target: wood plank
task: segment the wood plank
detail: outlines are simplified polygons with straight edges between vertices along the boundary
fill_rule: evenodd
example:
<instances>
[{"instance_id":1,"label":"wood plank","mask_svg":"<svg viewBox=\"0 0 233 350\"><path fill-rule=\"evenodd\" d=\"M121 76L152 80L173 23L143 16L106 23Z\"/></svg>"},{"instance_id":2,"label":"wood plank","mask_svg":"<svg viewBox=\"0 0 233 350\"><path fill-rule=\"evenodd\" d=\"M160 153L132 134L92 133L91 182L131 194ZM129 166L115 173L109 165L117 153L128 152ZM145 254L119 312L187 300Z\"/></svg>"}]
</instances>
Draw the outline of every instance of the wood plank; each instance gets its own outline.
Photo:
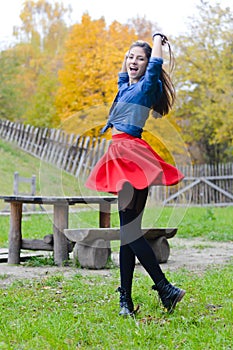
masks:
<instances>
[{"instance_id":1,"label":"wood plank","mask_svg":"<svg viewBox=\"0 0 233 350\"><path fill-rule=\"evenodd\" d=\"M70 151L73 143L74 137L75 135L73 134L69 134L68 137L66 146L66 150L64 154L63 159L61 163L61 167L62 169L66 169L67 163L68 165Z\"/></svg>"},{"instance_id":2,"label":"wood plank","mask_svg":"<svg viewBox=\"0 0 233 350\"><path fill-rule=\"evenodd\" d=\"M44 196L35 196L9 195L11 196L6 195L2 195L1 194L0 199L2 199L6 202L13 203L11 202L24 203L46 204L50 205L59 204L65 204L65 203L69 205L82 204L98 204L106 202L113 203L117 203L117 196L89 196L66 197Z\"/></svg>"},{"instance_id":3,"label":"wood plank","mask_svg":"<svg viewBox=\"0 0 233 350\"><path fill-rule=\"evenodd\" d=\"M22 239L21 245L21 249L39 251L53 251L54 249L53 235L46 235L42 240L38 239ZM68 253L72 252L74 245L72 242L67 241L66 243L68 248ZM22 252L20 255L21 256Z\"/></svg>"},{"instance_id":4,"label":"wood plank","mask_svg":"<svg viewBox=\"0 0 233 350\"><path fill-rule=\"evenodd\" d=\"M41 252L23 252L22 254L21 252L20 258L20 262L23 262L33 257L42 257L46 255ZM8 259L8 252L4 253L6 254L1 254L0 252L0 263L7 263Z\"/></svg>"},{"instance_id":5,"label":"wood plank","mask_svg":"<svg viewBox=\"0 0 233 350\"><path fill-rule=\"evenodd\" d=\"M79 229L65 229L64 232L65 236L72 242L90 242L96 239L103 239L107 241L118 240L120 239L120 228L81 228ZM154 239L163 236L167 238L172 238L177 232L177 228L142 228L142 232L146 239Z\"/></svg>"},{"instance_id":6,"label":"wood plank","mask_svg":"<svg viewBox=\"0 0 233 350\"><path fill-rule=\"evenodd\" d=\"M49 243L47 243L43 240L37 239L22 239L21 245L21 249L30 250L34 250L49 251L53 251L53 244Z\"/></svg>"},{"instance_id":7,"label":"wood plank","mask_svg":"<svg viewBox=\"0 0 233 350\"><path fill-rule=\"evenodd\" d=\"M86 139L82 136L79 136L75 145L75 151L73 157L72 156L71 168L70 173L74 175L79 163L80 158L82 153L83 144L85 140Z\"/></svg>"},{"instance_id":8,"label":"wood plank","mask_svg":"<svg viewBox=\"0 0 233 350\"><path fill-rule=\"evenodd\" d=\"M80 149L81 153L81 156L77 165L77 168L75 173L75 177L78 177L80 174L81 170L85 165L86 156L87 154L90 141L90 137L86 136L88 137L85 137L85 141L83 146L81 150Z\"/></svg>"},{"instance_id":9,"label":"wood plank","mask_svg":"<svg viewBox=\"0 0 233 350\"><path fill-rule=\"evenodd\" d=\"M220 193L221 193L232 200L233 199L233 195L230 193L222 189L218 186L214 184L210 181L204 178L200 179L205 183L209 185L209 186L213 188Z\"/></svg>"},{"instance_id":10,"label":"wood plank","mask_svg":"<svg viewBox=\"0 0 233 350\"><path fill-rule=\"evenodd\" d=\"M33 134L32 135L30 147L28 151L30 152L28 153L34 154L36 141L38 132L39 132L39 128L37 127L33 130Z\"/></svg>"}]
</instances>

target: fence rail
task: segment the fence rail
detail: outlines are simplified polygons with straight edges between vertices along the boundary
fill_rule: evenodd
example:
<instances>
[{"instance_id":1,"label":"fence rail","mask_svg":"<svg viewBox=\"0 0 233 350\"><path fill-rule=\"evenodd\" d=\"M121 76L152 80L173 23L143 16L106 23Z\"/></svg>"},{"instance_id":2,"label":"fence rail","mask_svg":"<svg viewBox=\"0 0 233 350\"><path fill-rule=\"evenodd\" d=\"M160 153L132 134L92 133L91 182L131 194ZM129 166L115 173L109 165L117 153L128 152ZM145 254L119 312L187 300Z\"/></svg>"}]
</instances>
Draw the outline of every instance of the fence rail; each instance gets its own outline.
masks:
<instances>
[{"instance_id":1,"label":"fence rail","mask_svg":"<svg viewBox=\"0 0 233 350\"><path fill-rule=\"evenodd\" d=\"M90 171L90 170L106 150L109 143L106 139L94 138L72 134L68 134L59 129L39 128L34 126L11 122L7 120L0 120L0 137L8 141L16 143L18 147L38 158L44 161L54 165L77 177L84 178Z\"/></svg>"},{"instance_id":2,"label":"fence rail","mask_svg":"<svg viewBox=\"0 0 233 350\"><path fill-rule=\"evenodd\" d=\"M111 142L102 138L94 138L72 134L68 134L59 129L40 128L19 123L14 123L7 120L0 120L0 137L8 141L16 143L18 147L46 162L50 163L82 180L86 178L97 161L104 153ZM183 205L189 203L193 205L217 205L221 206L226 205L233 205L233 163L227 163L225 164L209 165L209 164L189 166L179 165L178 166L185 176L184 181L175 186L167 187L155 186L150 189L150 197L157 202L162 202L167 205Z\"/></svg>"},{"instance_id":3,"label":"fence rail","mask_svg":"<svg viewBox=\"0 0 233 350\"><path fill-rule=\"evenodd\" d=\"M220 206L233 205L233 163L227 163L225 164L210 165L208 164L189 166L179 165L178 168L185 176L184 180L176 186L168 187L153 187L151 190L151 195L155 201L162 201L167 205L173 204L180 205L188 204L206 206Z\"/></svg>"}]
</instances>

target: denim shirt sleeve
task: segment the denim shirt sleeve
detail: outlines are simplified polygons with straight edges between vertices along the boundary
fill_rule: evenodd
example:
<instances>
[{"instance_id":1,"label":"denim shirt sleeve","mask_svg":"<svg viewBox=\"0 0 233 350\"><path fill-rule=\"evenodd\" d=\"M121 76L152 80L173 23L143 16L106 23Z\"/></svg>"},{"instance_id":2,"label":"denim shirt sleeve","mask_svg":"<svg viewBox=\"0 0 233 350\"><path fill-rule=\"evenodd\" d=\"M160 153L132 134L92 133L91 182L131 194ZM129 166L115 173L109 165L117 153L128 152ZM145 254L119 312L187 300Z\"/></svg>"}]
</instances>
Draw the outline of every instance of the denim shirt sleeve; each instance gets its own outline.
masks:
<instances>
[{"instance_id":1,"label":"denim shirt sleeve","mask_svg":"<svg viewBox=\"0 0 233 350\"><path fill-rule=\"evenodd\" d=\"M129 77L127 72L119 72L118 75L118 88L119 88L124 84L129 82Z\"/></svg>"},{"instance_id":2,"label":"denim shirt sleeve","mask_svg":"<svg viewBox=\"0 0 233 350\"><path fill-rule=\"evenodd\" d=\"M158 89L159 91L162 86L162 84L160 80L160 77L162 69L163 60L162 58L152 57L151 57L148 63L147 69L145 74L144 79L142 86L142 88L144 92L153 91Z\"/></svg>"}]
</instances>

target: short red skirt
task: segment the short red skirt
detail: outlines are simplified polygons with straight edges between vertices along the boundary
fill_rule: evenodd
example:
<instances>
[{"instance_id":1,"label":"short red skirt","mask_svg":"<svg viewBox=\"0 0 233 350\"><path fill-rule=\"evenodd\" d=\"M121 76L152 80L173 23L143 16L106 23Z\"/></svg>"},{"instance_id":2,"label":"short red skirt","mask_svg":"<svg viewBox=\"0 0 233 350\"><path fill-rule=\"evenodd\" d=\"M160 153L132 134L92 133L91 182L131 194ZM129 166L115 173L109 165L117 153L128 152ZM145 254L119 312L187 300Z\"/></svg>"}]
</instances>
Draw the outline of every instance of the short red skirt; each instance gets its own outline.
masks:
<instances>
[{"instance_id":1,"label":"short red skirt","mask_svg":"<svg viewBox=\"0 0 233 350\"><path fill-rule=\"evenodd\" d=\"M99 160L91 172L86 182L86 187L94 190L117 194L122 188L125 182L129 182L134 188L141 189L154 185L164 185L168 186L177 184L185 177L177 168L165 162L151 147L147 142L139 138L136 138L125 133L121 133L112 136L112 142L107 151Z\"/></svg>"}]
</instances>

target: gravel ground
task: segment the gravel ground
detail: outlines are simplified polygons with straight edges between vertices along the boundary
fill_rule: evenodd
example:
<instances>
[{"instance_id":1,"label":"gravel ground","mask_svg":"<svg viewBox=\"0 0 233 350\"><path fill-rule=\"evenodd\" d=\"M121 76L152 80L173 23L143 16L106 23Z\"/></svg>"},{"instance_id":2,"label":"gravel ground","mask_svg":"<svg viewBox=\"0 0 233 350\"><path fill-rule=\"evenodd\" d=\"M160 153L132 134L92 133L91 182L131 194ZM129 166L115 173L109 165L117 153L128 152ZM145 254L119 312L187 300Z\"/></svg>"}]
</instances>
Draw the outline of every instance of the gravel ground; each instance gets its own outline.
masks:
<instances>
[{"instance_id":1,"label":"gravel ground","mask_svg":"<svg viewBox=\"0 0 233 350\"><path fill-rule=\"evenodd\" d=\"M220 242L206 241L199 238L193 239L182 239L174 237L170 242L171 249L169 259L167 263L160 265L165 273L167 270L174 271L180 268L184 268L195 273L202 273L207 269L214 266L220 266L225 264L232 260L233 256L233 242ZM28 267L23 264L16 266L11 266L6 263L0 263L0 287L4 288L12 283L13 281L21 279L27 279L42 278L46 276L51 276L62 273L65 277L69 278L78 273L85 275L111 275L111 269L92 270L84 269L80 269L73 267L58 267L52 266ZM112 257L113 261L118 265L118 254L113 252ZM145 271L140 264L137 264L137 269L145 273Z\"/></svg>"}]
</instances>

